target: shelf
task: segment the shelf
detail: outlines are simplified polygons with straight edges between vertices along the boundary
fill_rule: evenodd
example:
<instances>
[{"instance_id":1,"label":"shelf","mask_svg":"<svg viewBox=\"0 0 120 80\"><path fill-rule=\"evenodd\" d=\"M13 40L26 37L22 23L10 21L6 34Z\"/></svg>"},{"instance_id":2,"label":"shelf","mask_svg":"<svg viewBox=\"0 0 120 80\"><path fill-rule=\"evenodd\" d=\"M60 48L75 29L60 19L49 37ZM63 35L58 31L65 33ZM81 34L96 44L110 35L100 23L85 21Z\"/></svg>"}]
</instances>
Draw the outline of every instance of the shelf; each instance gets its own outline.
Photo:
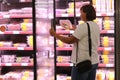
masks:
<instances>
[{"instance_id":1,"label":"shelf","mask_svg":"<svg viewBox=\"0 0 120 80\"><path fill-rule=\"evenodd\" d=\"M108 34L106 33L110 34L114 34L114 30L101 30L101 34Z\"/></svg>"},{"instance_id":2,"label":"shelf","mask_svg":"<svg viewBox=\"0 0 120 80\"><path fill-rule=\"evenodd\" d=\"M75 31L71 30L60 30L56 32L59 34L71 34ZM104 34L110 33L108 34L114 34L114 30L100 30L102 31L99 33Z\"/></svg>"},{"instance_id":3,"label":"shelf","mask_svg":"<svg viewBox=\"0 0 120 80\"><path fill-rule=\"evenodd\" d=\"M33 63L0 63L0 66L33 66Z\"/></svg>"},{"instance_id":4,"label":"shelf","mask_svg":"<svg viewBox=\"0 0 120 80\"><path fill-rule=\"evenodd\" d=\"M71 34L75 31L71 30L60 30L56 32L59 34Z\"/></svg>"},{"instance_id":5,"label":"shelf","mask_svg":"<svg viewBox=\"0 0 120 80\"><path fill-rule=\"evenodd\" d=\"M73 66L73 63L57 63L56 67L57 66L64 66L68 67L69 66Z\"/></svg>"},{"instance_id":6,"label":"shelf","mask_svg":"<svg viewBox=\"0 0 120 80\"><path fill-rule=\"evenodd\" d=\"M72 47L57 47L56 50L61 51L67 51L65 50L69 51L67 50L71 51L72 49Z\"/></svg>"},{"instance_id":7,"label":"shelf","mask_svg":"<svg viewBox=\"0 0 120 80\"><path fill-rule=\"evenodd\" d=\"M74 15L75 14L70 14L64 13L66 14L56 14L57 17L73 17Z\"/></svg>"},{"instance_id":8,"label":"shelf","mask_svg":"<svg viewBox=\"0 0 120 80\"><path fill-rule=\"evenodd\" d=\"M105 50L110 51L114 51L114 47L98 47L98 51L101 51ZM71 52L72 48L73 47L57 47L58 52L59 51L63 51L70 50Z\"/></svg>"},{"instance_id":9,"label":"shelf","mask_svg":"<svg viewBox=\"0 0 120 80\"><path fill-rule=\"evenodd\" d=\"M0 34L33 34L33 32L31 31L9 31L1 32L0 30Z\"/></svg>"},{"instance_id":10,"label":"shelf","mask_svg":"<svg viewBox=\"0 0 120 80\"><path fill-rule=\"evenodd\" d=\"M57 63L57 66L61 66L66 67L73 66L73 63ZM101 64L101 63L97 66L102 67L114 67L114 64Z\"/></svg>"},{"instance_id":11,"label":"shelf","mask_svg":"<svg viewBox=\"0 0 120 80\"><path fill-rule=\"evenodd\" d=\"M33 50L33 47L0 47L0 50Z\"/></svg>"},{"instance_id":12,"label":"shelf","mask_svg":"<svg viewBox=\"0 0 120 80\"><path fill-rule=\"evenodd\" d=\"M74 17L74 14L70 13L72 14L62 13L64 14L60 13L62 14L56 14L57 17ZM112 13L98 13L95 15L100 16L114 16L114 15L113 11ZM76 14L77 17L80 17L80 14Z\"/></svg>"},{"instance_id":13,"label":"shelf","mask_svg":"<svg viewBox=\"0 0 120 80\"><path fill-rule=\"evenodd\" d=\"M114 67L114 64L99 64L99 67Z\"/></svg>"},{"instance_id":14,"label":"shelf","mask_svg":"<svg viewBox=\"0 0 120 80\"><path fill-rule=\"evenodd\" d=\"M9 1L9 0L8 1L8 3L13 4L11 5L16 4L24 4L22 3L26 4L30 3L31 5L32 1L30 1L20 0L22 1L18 0L12 2L12 0Z\"/></svg>"},{"instance_id":15,"label":"shelf","mask_svg":"<svg viewBox=\"0 0 120 80\"><path fill-rule=\"evenodd\" d=\"M13 14L11 15L4 15L0 17L0 19L7 18L32 18L32 14Z\"/></svg>"}]
</instances>

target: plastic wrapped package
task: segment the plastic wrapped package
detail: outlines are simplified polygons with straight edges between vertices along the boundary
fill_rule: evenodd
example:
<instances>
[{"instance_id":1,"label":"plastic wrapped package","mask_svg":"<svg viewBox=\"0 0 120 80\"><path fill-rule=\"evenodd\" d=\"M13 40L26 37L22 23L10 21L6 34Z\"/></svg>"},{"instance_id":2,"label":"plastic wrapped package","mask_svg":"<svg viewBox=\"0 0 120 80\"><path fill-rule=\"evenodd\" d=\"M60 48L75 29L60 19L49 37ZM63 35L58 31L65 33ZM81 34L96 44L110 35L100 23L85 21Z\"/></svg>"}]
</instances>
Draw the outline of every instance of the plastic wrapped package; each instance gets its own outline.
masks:
<instances>
[{"instance_id":1,"label":"plastic wrapped package","mask_svg":"<svg viewBox=\"0 0 120 80\"><path fill-rule=\"evenodd\" d=\"M28 36L27 37L27 44L31 47L33 47L33 37L34 36L30 35Z\"/></svg>"},{"instance_id":2,"label":"plastic wrapped package","mask_svg":"<svg viewBox=\"0 0 120 80\"><path fill-rule=\"evenodd\" d=\"M12 43L13 45L12 41L0 41L0 47L12 47Z\"/></svg>"},{"instance_id":3,"label":"plastic wrapped package","mask_svg":"<svg viewBox=\"0 0 120 80\"><path fill-rule=\"evenodd\" d=\"M26 7L21 9L24 15L25 14L31 14L32 12L32 8L30 7Z\"/></svg>"},{"instance_id":4,"label":"plastic wrapped package","mask_svg":"<svg viewBox=\"0 0 120 80\"><path fill-rule=\"evenodd\" d=\"M40 68L42 69L38 69L37 72L38 76L38 80L54 80L54 76L50 76L55 72L52 71L55 71L50 68ZM44 76L44 77L43 78L43 76Z\"/></svg>"},{"instance_id":5,"label":"plastic wrapped package","mask_svg":"<svg viewBox=\"0 0 120 80\"><path fill-rule=\"evenodd\" d=\"M1 59L2 61L0 62L5 63L14 63L15 61L16 55L1 55Z\"/></svg>"},{"instance_id":6,"label":"plastic wrapped package","mask_svg":"<svg viewBox=\"0 0 120 80\"><path fill-rule=\"evenodd\" d=\"M72 29L72 22L71 24L70 20L60 20L60 22L59 22L61 26L65 28L66 29Z\"/></svg>"},{"instance_id":7,"label":"plastic wrapped package","mask_svg":"<svg viewBox=\"0 0 120 80\"><path fill-rule=\"evenodd\" d=\"M11 9L10 11L9 9L9 14L23 14L22 10L18 9Z\"/></svg>"},{"instance_id":8,"label":"plastic wrapped package","mask_svg":"<svg viewBox=\"0 0 120 80\"><path fill-rule=\"evenodd\" d=\"M30 57L28 56L24 56L26 57L16 57L16 62L19 63L29 63L30 61Z\"/></svg>"},{"instance_id":9,"label":"plastic wrapped package","mask_svg":"<svg viewBox=\"0 0 120 80\"><path fill-rule=\"evenodd\" d=\"M97 80L106 80L105 77L106 79L106 74L105 76L106 72L103 68L103 70L101 69L102 70L97 70L96 79Z\"/></svg>"},{"instance_id":10,"label":"plastic wrapped package","mask_svg":"<svg viewBox=\"0 0 120 80\"><path fill-rule=\"evenodd\" d=\"M7 26L7 30L10 31L20 31L21 29L21 28L20 24L8 24Z\"/></svg>"},{"instance_id":11,"label":"plastic wrapped package","mask_svg":"<svg viewBox=\"0 0 120 80\"><path fill-rule=\"evenodd\" d=\"M21 30L24 31L32 31L32 25L33 27L32 23L24 23L26 22L20 24L21 26Z\"/></svg>"},{"instance_id":12,"label":"plastic wrapped package","mask_svg":"<svg viewBox=\"0 0 120 80\"><path fill-rule=\"evenodd\" d=\"M16 47L27 47L27 44L25 43L14 43L13 46Z\"/></svg>"}]
</instances>

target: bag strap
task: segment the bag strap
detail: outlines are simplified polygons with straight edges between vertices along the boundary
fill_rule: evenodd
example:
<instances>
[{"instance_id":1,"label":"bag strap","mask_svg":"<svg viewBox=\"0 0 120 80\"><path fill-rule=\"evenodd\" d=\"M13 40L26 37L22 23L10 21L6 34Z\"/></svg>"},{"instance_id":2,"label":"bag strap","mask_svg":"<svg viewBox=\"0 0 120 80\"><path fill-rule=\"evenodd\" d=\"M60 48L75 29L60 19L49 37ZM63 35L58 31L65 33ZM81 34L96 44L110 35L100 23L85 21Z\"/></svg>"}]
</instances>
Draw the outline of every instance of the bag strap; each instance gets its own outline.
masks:
<instances>
[{"instance_id":1,"label":"bag strap","mask_svg":"<svg viewBox=\"0 0 120 80\"><path fill-rule=\"evenodd\" d=\"M90 31L90 27L88 23L87 22L88 34L88 38L89 50L89 55L91 58L92 48L92 44ZM77 64L78 54L78 43L77 41L76 53L76 62Z\"/></svg>"}]
</instances>

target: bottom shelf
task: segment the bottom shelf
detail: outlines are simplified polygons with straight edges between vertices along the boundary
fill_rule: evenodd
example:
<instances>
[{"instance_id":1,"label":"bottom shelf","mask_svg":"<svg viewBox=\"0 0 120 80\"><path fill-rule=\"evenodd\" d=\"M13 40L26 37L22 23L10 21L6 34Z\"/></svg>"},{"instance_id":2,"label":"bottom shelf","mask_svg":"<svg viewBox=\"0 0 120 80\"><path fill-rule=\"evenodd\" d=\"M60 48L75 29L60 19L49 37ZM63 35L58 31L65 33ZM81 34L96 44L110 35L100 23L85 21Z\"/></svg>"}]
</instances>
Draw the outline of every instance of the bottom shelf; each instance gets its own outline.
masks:
<instances>
[{"instance_id":1,"label":"bottom shelf","mask_svg":"<svg viewBox=\"0 0 120 80\"><path fill-rule=\"evenodd\" d=\"M98 69L96 75L96 80L115 80L115 74L113 69ZM67 74L57 74L57 80L71 80L71 76Z\"/></svg>"},{"instance_id":2,"label":"bottom shelf","mask_svg":"<svg viewBox=\"0 0 120 80\"><path fill-rule=\"evenodd\" d=\"M24 70L20 71L11 71L3 75L0 75L0 80L34 80L34 72L30 70Z\"/></svg>"}]
</instances>

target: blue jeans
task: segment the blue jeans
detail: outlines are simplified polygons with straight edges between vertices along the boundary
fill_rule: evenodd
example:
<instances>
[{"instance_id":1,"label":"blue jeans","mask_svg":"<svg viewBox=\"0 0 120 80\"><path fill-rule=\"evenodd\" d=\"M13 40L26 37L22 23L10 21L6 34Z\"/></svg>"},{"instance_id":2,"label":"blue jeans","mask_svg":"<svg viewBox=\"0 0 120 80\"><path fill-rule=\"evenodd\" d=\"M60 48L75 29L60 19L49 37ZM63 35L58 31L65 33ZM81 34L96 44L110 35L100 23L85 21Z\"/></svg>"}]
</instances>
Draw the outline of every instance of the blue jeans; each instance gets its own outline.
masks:
<instances>
[{"instance_id":1,"label":"blue jeans","mask_svg":"<svg viewBox=\"0 0 120 80\"><path fill-rule=\"evenodd\" d=\"M98 68L98 64L93 64L92 68L93 69L85 73L79 73L75 66L72 67L71 76L72 79L70 80L95 80L96 76L96 69Z\"/></svg>"}]
</instances>

